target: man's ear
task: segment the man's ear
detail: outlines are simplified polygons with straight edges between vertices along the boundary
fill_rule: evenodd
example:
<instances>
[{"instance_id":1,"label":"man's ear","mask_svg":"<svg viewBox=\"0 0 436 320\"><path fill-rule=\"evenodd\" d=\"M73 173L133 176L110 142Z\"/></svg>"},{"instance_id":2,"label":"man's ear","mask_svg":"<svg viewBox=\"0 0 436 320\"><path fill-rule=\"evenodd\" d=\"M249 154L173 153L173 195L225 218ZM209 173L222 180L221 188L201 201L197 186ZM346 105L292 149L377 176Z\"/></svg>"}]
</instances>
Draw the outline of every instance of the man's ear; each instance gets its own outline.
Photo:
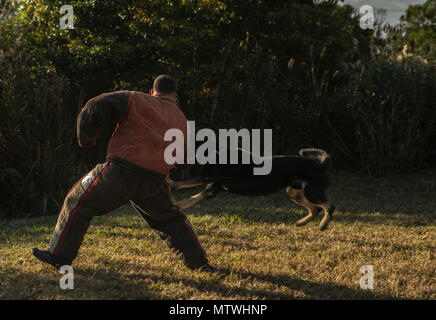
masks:
<instances>
[{"instance_id":1,"label":"man's ear","mask_svg":"<svg viewBox=\"0 0 436 320\"><path fill-rule=\"evenodd\" d=\"M178 93L174 92L170 94L171 98L174 98L172 99L177 100L177 94Z\"/></svg>"}]
</instances>

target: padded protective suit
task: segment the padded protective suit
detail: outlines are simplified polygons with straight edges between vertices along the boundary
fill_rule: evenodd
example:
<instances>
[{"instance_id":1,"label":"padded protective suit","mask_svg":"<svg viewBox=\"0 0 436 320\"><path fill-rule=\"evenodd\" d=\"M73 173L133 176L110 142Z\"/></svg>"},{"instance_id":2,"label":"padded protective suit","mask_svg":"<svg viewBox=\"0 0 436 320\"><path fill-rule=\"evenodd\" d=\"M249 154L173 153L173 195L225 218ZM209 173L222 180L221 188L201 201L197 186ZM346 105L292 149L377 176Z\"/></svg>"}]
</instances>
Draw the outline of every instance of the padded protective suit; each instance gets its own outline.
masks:
<instances>
[{"instance_id":1,"label":"padded protective suit","mask_svg":"<svg viewBox=\"0 0 436 320\"><path fill-rule=\"evenodd\" d=\"M140 92L120 91L100 95L90 100L79 114L77 122L77 133L80 147L86 147L94 145L101 129L105 126L116 122L117 126L109 143L106 162L98 165L76 183L68 193L61 208L56 227L50 242L50 251L59 263L71 264L78 252L92 217L108 213L130 201L134 208L145 220L148 224L182 260L188 267L197 268L207 264L205 252L185 214L171 206L170 191L165 181L165 177L173 166L166 163L163 156L165 148L172 142L163 139L166 130L173 128L181 129L186 139L186 119L172 98L165 96L153 96Z\"/></svg>"}]
</instances>

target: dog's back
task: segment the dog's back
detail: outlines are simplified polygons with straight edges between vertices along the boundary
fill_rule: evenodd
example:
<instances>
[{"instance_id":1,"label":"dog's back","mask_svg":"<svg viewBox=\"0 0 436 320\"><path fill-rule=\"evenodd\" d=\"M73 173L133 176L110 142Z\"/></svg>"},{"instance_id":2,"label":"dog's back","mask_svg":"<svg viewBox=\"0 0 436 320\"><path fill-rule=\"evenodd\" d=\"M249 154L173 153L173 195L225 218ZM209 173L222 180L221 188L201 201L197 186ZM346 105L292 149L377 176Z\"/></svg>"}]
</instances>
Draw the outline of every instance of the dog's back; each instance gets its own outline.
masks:
<instances>
[{"instance_id":1,"label":"dog's back","mask_svg":"<svg viewBox=\"0 0 436 320\"><path fill-rule=\"evenodd\" d=\"M318 149L302 149L298 156L272 156L272 171L267 175L253 175L253 168L259 166L252 162L248 164L207 164L203 166L201 176L209 181L219 183L222 187L230 192L247 195L259 195L271 193L290 185L292 179L296 178L301 180L310 181L317 180L323 184L328 184L328 180L325 172L330 165L330 158L324 150ZM239 160L241 162L243 150L238 149Z\"/></svg>"},{"instance_id":2,"label":"dog's back","mask_svg":"<svg viewBox=\"0 0 436 320\"><path fill-rule=\"evenodd\" d=\"M207 183L207 187L200 193L182 201L176 202L176 207L183 208L188 208L214 196L222 190L245 195L264 195L286 187L286 191L294 202L306 208L309 212L305 217L297 221L298 226L304 225L310 221L323 210L324 216L319 225L321 231L326 229L336 207L328 202L325 193L329 183L327 171L331 164L330 156L322 149L301 149L298 156L275 156L271 158L272 170L268 175L254 175L253 169L257 165L253 163L245 164L210 164L202 165L202 171L199 176L181 183L172 181L171 185L176 188L191 187ZM239 150L239 161L242 153L247 151Z\"/></svg>"}]
</instances>

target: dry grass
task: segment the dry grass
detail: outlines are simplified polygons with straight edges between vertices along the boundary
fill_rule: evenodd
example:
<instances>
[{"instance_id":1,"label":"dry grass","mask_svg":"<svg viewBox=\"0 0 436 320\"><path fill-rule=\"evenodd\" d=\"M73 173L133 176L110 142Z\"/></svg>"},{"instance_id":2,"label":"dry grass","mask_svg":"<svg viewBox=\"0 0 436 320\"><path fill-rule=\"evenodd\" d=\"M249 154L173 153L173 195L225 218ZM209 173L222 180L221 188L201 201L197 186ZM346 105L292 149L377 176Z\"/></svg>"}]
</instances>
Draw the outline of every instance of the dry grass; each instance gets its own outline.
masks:
<instances>
[{"instance_id":1,"label":"dry grass","mask_svg":"<svg viewBox=\"0 0 436 320\"><path fill-rule=\"evenodd\" d=\"M75 290L63 290L59 289L59 280L62 275L54 269L39 262L31 254L31 247L46 248L56 220L56 216L5 221L0 223L0 299L287 299L300 298L323 299L435 299L435 232L436 202L434 195L436 172L432 171L413 175L383 179L364 178L337 172L333 174L330 198L338 210L327 231L321 233L314 222L300 228L293 225L305 212L291 203L284 192L267 197L252 198L223 194L187 212L209 256L210 262L220 268L225 274L204 274L186 269L161 241L129 207L124 207L111 214L94 219L78 257L73 264L75 275ZM359 286L359 267L368 264L374 266L375 290L362 290Z\"/></svg>"}]
</instances>

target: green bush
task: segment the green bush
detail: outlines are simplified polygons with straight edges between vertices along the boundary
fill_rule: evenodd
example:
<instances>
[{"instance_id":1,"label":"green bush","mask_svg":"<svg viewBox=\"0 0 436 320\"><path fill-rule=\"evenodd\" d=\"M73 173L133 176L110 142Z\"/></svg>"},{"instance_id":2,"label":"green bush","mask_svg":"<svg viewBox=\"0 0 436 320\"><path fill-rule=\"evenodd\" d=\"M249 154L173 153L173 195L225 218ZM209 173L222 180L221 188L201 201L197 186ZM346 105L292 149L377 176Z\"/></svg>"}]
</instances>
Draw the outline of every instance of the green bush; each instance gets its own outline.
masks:
<instances>
[{"instance_id":1,"label":"green bush","mask_svg":"<svg viewBox=\"0 0 436 320\"><path fill-rule=\"evenodd\" d=\"M349 6L339 7L334 0L313 5L311 0L290 1L230 0L121 2L108 0L86 1L70 1L75 13L75 30L60 30L58 25L60 16L59 9L64 3L59 0L29 0L15 7L8 16L0 16L0 174L1 188L0 215L37 214L55 213L71 185L98 161L103 161L110 127L96 150L84 151L78 148L75 135L75 121L78 113L87 100L103 92L126 89L148 91L155 76L164 73L173 74L179 81L179 99L181 107L189 119L195 120L198 128L273 128L273 153L295 153L299 148L313 146L325 148L331 153L337 167L364 170L371 174L382 174L418 168L435 159L435 119L432 111L435 89L435 71L430 65L412 57L396 62L397 49L388 50L373 44L374 52L370 52L370 32L360 29Z\"/></svg>"},{"instance_id":2,"label":"green bush","mask_svg":"<svg viewBox=\"0 0 436 320\"><path fill-rule=\"evenodd\" d=\"M413 55L398 62L395 49L387 47L374 47L371 62L363 64L359 62L345 65L343 75L348 81L346 85L336 89L330 97L325 115L336 139L331 140L338 151L343 154L343 158L348 160L351 167L361 168L371 174L378 175L408 171L412 171L434 160L436 124L436 115L434 111L434 101L436 101L436 69Z\"/></svg>"},{"instance_id":3,"label":"green bush","mask_svg":"<svg viewBox=\"0 0 436 320\"><path fill-rule=\"evenodd\" d=\"M1 140L0 144L1 160L0 159L2 208L13 212L33 214L37 212L44 214L50 209L60 206L63 192L70 182L75 170L79 165L77 153L73 151L72 145L75 141L73 124L77 108L68 113L64 108L69 106L65 102L69 94L68 81L53 73L40 69L35 68L32 61L19 52L11 51L1 62L3 66L0 70L2 103L1 104Z\"/></svg>"}]
</instances>

